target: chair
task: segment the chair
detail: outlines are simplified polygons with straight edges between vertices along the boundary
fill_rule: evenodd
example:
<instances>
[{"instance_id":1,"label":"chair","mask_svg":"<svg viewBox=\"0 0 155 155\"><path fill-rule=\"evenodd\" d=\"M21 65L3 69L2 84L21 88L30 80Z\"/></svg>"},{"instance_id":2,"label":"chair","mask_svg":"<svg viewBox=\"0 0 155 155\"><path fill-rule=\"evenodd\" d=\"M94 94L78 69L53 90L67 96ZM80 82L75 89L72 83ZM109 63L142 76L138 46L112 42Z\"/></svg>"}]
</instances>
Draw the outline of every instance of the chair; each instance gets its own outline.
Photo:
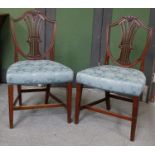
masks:
<instances>
[{"instance_id":1,"label":"chair","mask_svg":"<svg viewBox=\"0 0 155 155\"><path fill-rule=\"evenodd\" d=\"M137 123L138 107L139 97L143 90L145 83L146 79L144 73L143 74L144 69L144 65L145 57L147 53L150 43L152 36L152 29L144 25L145 24L136 17L130 16L120 18L118 21L111 24L107 27L106 36L106 49L105 60L104 65L94 67L83 70L77 73L76 82L77 80L76 91L76 98L75 123L78 124L79 120L79 116L80 110L85 109L104 114L130 121L131 123L131 128L130 141L134 141L135 137L136 123ZM144 49L139 57L131 63L130 57L131 51L135 52L133 48L133 41L136 33L138 29L141 29L148 34L146 38L146 41ZM85 85L91 87L97 88L105 91L105 98L86 104L81 104L81 99L83 87ZM119 114L115 112L111 112L110 98L113 98L133 102L132 109L132 116L125 115ZM119 27L121 31L121 41L119 45L120 53L117 58L114 55L110 49L111 31L115 32L119 29L113 29ZM96 104L103 102L104 100L106 103L106 109L95 107ZM139 69L134 69L135 65L137 67L138 63L140 65Z\"/></svg>"},{"instance_id":2,"label":"chair","mask_svg":"<svg viewBox=\"0 0 155 155\"><path fill-rule=\"evenodd\" d=\"M72 89L73 71L69 68L59 63L54 61L54 44L56 25L56 21L50 19L46 16L37 10L33 10L31 11L25 12L22 16L16 19L12 19L10 22L11 27L11 31L14 45L14 59L15 63L10 66L7 71L6 79L8 84L8 92L9 112L9 116L10 128L13 128L13 114L14 110L22 110L35 109L50 108L63 107L67 109L67 120L69 124L71 121L71 107ZM41 92L41 91L45 92L45 103L42 104L24 105L22 101L22 93L35 92ZM27 33L28 37L27 41L29 49L29 52L24 52L20 47L17 38L16 27L19 26L19 23L25 25L25 31L27 27ZM40 30L45 30L43 26L49 24L51 29L51 38L49 47L43 52L40 51L40 47L42 31ZM59 83L67 88L67 104L62 101L57 97L50 92L50 87L53 85L58 85ZM14 85L17 85L18 96L14 100ZM50 96L52 98L59 103L55 103L49 104L48 101ZM29 86L36 86L31 88L22 88L23 84L24 87ZM20 61L20 57L22 57L26 60ZM44 87L35 88L40 85ZM19 103L19 105L16 104Z\"/></svg>"}]
</instances>

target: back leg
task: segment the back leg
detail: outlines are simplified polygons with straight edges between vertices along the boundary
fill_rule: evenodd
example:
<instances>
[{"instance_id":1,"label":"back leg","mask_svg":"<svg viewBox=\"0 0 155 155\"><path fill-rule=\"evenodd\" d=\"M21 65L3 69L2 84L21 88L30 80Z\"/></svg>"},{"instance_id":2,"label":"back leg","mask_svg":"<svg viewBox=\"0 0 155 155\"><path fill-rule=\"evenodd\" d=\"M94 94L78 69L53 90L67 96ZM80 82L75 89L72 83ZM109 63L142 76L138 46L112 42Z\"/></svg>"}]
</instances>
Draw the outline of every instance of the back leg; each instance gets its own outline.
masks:
<instances>
[{"instance_id":1,"label":"back leg","mask_svg":"<svg viewBox=\"0 0 155 155\"><path fill-rule=\"evenodd\" d=\"M49 97L50 89L50 85L48 84L46 88L45 97L45 104L48 104Z\"/></svg>"},{"instance_id":2,"label":"back leg","mask_svg":"<svg viewBox=\"0 0 155 155\"><path fill-rule=\"evenodd\" d=\"M107 91L105 91L106 103L106 109L109 110L111 109L110 100L110 93Z\"/></svg>"},{"instance_id":3,"label":"back leg","mask_svg":"<svg viewBox=\"0 0 155 155\"><path fill-rule=\"evenodd\" d=\"M21 85L17 85L17 89L19 97L19 105L22 105L22 97L21 88L22 86Z\"/></svg>"}]
</instances>

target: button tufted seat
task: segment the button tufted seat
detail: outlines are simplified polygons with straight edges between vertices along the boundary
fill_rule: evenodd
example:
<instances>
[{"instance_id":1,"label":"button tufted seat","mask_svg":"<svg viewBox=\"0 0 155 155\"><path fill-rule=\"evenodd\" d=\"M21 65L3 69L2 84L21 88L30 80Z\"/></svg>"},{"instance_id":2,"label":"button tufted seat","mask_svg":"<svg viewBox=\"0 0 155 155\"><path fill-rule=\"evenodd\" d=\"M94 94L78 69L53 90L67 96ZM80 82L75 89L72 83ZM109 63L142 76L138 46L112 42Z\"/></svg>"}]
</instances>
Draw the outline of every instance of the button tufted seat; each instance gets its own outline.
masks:
<instances>
[{"instance_id":1,"label":"button tufted seat","mask_svg":"<svg viewBox=\"0 0 155 155\"><path fill-rule=\"evenodd\" d=\"M135 69L129 68L125 68L117 66L107 65L102 65L104 66L100 66L86 69L77 73L77 76L76 81L79 83L91 86L96 88L103 89L107 91L115 92L135 96L139 96L143 90L146 80L145 75L140 71Z\"/></svg>"},{"instance_id":2,"label":"button tufted seat","mask_svg":"<svg viewBox=\"0 0 155 155\"><path fill-rule=\"evenodd\" d=\"M39 84L54 84L58 83L71 82L73 79L73 71L69 68L57 62L52 61L48 60L27 60L25 61L21 61L17 62L10 66L7 72L7 83L10 84L32 85Z\"/></svg>"}]
</instances>

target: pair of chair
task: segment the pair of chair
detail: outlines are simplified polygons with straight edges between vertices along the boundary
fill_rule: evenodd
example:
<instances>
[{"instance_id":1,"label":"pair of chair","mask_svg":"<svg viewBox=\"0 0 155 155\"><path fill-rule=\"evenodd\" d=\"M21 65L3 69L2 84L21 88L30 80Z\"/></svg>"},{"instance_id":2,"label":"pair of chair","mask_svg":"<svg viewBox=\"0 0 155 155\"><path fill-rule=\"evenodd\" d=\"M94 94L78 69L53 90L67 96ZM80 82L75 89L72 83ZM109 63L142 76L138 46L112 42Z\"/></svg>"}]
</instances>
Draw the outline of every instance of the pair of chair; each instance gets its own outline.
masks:
<instances>
[{"instance_id":1,"label":"pair of chair","mask_svg":"<svg viewBox=\"0 0 155 155\"><path fill-rule=\"evenodd\" d=\"M148 50L150 43L152 35L152 29L146 26L136 17L131 16L129 17L124 17L120 18L117 22L110 24L107 28L106 41L106 46L105 65L95 67L86 69L77 73L76 80L77 81L76 88L76 96L75 119L76 125L79 121L79 116L80 110L86 109L131 121L131 129L130 140L134 142L138 110L138 105L139 97L143 90L145 83L146 79L143 73L145 56ZM72 82L73 78L73 71L69 68L61 64L54 61L54 43L56 24L55 20L51 20L40 12L35 10L36 11L29 11L23 14L20 18L11 20L11 27L13 42L15 46L15 50L14 59L15 63L8 68L7 75L9 108L9 112L10 128L13 128L13 111L16 110L39 109L44 108L65 107L67 110L67 119L68 123L71 123ZM148 35L146 42L145 47L142 53L138 59L131 63L129 56L132 50L133 50L132 45L136 31L140 28L142 28L147 31ZM28 35L29 53L25 54L21 49L17 42L14 23L21 21L24 20L27 26L28 30ZM118 114L110 111L111 107L110 102L110 97L127 101L133 102L132 115L131 117ZM105 97L97 101L87 104L81 104L82 91L84 85L91 87L98 88L105 91ZM122 33L122 38L119 47L121 49L120 56L117 60L114 58L110 50L110 33L112 28L120 25ZM22 93L33 92L38 91L45 91L45 103L43 104L27 106L22 104ZM51 24L51 39L49 48L43 53L40 52L39 48L41 40L40 37L40 32L42 28L42 23L46 21ZM66 104L57 97L50 92L50 87L54 84L65 84L67 87L67 102ZM22 85L38 85L41 84L46 87L39 89L22 89ZM107 110L101 109L93 106L97 104L102 102L106 100L106 106ZM13 88L14 85L17 85L17 89L18 95L14 101ZM48 104L49 97L51 97L59 103L53 104ZM19 55L29 60L19 61ZM132 69L138 64L140 64L140 71L136 69ZM16 105L19 100L19 106ZM112 66L111 63L117 64ZM119 93L119 96L114 95ZM42 60L44 59L50 59L48 60ZM126 97L122 97L125 95Z\"/></svg>"}]
</instances>

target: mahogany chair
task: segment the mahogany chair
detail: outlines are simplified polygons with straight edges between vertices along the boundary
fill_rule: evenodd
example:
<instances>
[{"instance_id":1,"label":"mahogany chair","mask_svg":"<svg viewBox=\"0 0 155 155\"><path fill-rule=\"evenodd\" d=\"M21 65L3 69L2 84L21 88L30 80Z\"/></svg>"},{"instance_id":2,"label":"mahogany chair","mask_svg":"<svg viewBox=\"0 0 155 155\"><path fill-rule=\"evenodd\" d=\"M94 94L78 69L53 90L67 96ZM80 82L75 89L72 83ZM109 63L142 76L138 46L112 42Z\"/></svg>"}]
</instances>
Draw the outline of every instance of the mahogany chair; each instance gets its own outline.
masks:
<instances>
[{"instance_id":1,"label":"mahogany chair","mask_svg":"<svg viewBox=\"0 0 155 155\"><path fill-rule=\"evenodd\" d=\"M67 112L67 120L69 124L71 121L71 107L72 89L73 71L69 68L59 63L54 61L54 45L56 26L56 21L50 19L46 16L37 10L33 10L31 11L25 12L22 16L16 19L12 19L10 23L11 27L12 36L14 45L14 61L15 63L10 66L7 71L8 94L9 110L9 114L10 128L13 128L13 114L14 110L23 110L34 109L51 108L62 107L66 108ZM39 92L44 90L45 94L45 103L36 105L35 104L31 105L24 105L22 101L22 93L35 92ZM24 23L26 29L27 27L27 33L28 37L27 41L29 49L28 52L23 51L20 47L19 43L17 39L16 27L20 22ZM67 87L67 103L65 103L58 98L50 92L50 86L58 84L62 84ZM42 30L44 30L44 25L49 23L51 30L51 38L49 47L43 52L40 49L41 45L40 44L42 40L41 39ZM35 86L43 85L44 87L35 88L29 89L22 88L22 85L27 86ZM14 85L18 86L17 87L18 96L14 100ZM58 103L51 103L53 104L48 103L49 97L53 98ZM27 59L21 62L20 57ZM19 103L19 105L16 104Z\"/></svg>"},{"instance_id":2,"label":"mahogany chair","mask_svg":"<svg viewBox=\"0 0 155 155\"><path fill-rule=\"evenodd\" d=\"M85 109L104 114L130 121L131 123L131 128L130 141L134 141L135 137L135 133L138 113L138 107L139 97L143 90L145 83L146 79L144 73L143 74L144 69L144 65L145 57L147 53L151 41L152 35L152 29L148 27L141 21L136 17L130 16L120 18L118 21L108 25L106 33L106 52L104 65L86 69L77 73L76 82L77 80L76 91L76 100L75 123L78 124L79 120L79 116L80 110ZM81 105L81 99L83 87L85 85L103 90L105 90L105 97L97 101L87 104ZM133 43L136 32L141 29L148 34L146 38L145 46L140 56L137 57L133 62L130 60L130 56L131 52L137 52L133 48ZM132 114L131 116L119 114L115 112L111 112L110 98L113 98L127 101L133 103L132 108ZM110 49L110 44L112 33L110 32L116 28L120 28L121 32L121 38L119 46L118 45L120 54L119 53L117 58L116 58ZM104 101L106 102L106 109L93 106ZM139 64L139 69L136 68L138 64ZM117 31L117 29L114 30Z\"/></svg>"}]
</instances>

